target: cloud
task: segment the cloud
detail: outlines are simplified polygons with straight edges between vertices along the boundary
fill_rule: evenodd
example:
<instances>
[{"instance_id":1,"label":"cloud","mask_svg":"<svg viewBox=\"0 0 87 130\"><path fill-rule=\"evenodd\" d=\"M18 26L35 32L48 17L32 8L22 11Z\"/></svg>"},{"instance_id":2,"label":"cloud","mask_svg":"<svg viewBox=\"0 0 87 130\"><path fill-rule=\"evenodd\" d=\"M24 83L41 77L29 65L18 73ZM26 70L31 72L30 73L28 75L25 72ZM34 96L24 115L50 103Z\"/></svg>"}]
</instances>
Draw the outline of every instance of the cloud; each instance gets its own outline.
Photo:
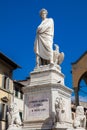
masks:
<instances>
[{"instance_id":1,"label":"cloud","mask_svg":"<svg viewBox=\"0 0 87 130\"><path fill-rule=\"evenodd\" d=\"M79 101L82 101L87 102L87 96L79 96ZM73 101L75 101L75 96L72 96L71 99Z\"/></svg>"},{"instance_id":2,"label":"cloud","mask_svg":"<svg viewBox=\"0 0 87 130\"><path fill-rule=\"evenodd\" d=\"M75 96L71 96L71 100L74 101L75 100Z\"/></svg>"},{"instance_id":3,"label":"cloud","mask_svg":"<svg viewBox=\"0 0 87 130\"><path fill-rule=\"evenodd\" d=\"M87 102L87 96L79 96L79 100L82 101Z\"/></svg>"}]
</instances>

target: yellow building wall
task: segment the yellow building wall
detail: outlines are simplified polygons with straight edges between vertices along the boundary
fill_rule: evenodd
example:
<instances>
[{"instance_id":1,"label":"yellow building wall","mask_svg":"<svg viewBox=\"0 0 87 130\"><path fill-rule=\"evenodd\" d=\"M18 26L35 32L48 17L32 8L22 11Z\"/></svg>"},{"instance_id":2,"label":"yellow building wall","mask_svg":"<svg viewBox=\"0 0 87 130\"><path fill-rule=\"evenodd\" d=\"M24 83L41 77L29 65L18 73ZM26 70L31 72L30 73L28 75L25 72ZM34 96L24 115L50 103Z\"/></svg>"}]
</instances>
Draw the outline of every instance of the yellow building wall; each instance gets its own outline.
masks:
<instances>
[{"instance_id":1,"label":"yellow building wall","mask_svg":"<svg viewBox=\"0 0 87 130\"><path fill-rule=\"evenodd\" d=\"M1 99L4 97L7 97L8 101L6 104L10 105L8 104L10 104L12 100L13 86L13 82L10 78L9 81L9 90L3 89L2 84L2 80L3 76L4 75L0 74L0 103L4 103ZM0 130L6 130L6 122L4 121L0 121Z\"/></svg>"},{"instance_id":2,"label":"yellow building wall","mask_svg":"<svg viewBox=\"0 0 87 130\"><path fill-rule=\"evenodd\" d=\"M1 98L5 97L5 95L8 99L10 103L11 100L11 94L6 92L2 90L0 90L0 102L2 102Z\"/></svg>"},{"instance_id":3,"label":"yellow building wall","mask_svg":"<svg viewBox=\"0 0 87 130\"><path fill-rule=\"evenodd\" d=\"M13 81L10 79L9 85L10 83L9 87L10 85L10 92L13 93L13 88L14 90L13 85Z\"/></svg>"},{"instance_id":4,"label":"yellow building wall","mask_svg":"<svg viewBox=\"0 0 87 130\"><path fill-rule=\"evenodd\" d=\"M9 77L9 90L12 94L13 90L13 82ZM3 76L4 75L0 74L0 88L2 88L2 82Z\"/></svg>"},{"instance_id":5,"label":"yellow building wall","mask_svg":"<svg viewBox=\"0 0 87 130\"><path fill-rule=\"evenodd\" d=\"M7 63L4 59L3 61L0 57L0 103L3 104L9 105L12 99L13 88L14 86L13 87L12 74L14 69L12 65L9 64L11 63ZM7 130L5 129L6 127L6 122L1 119L0 124L0 130ZM7 76L5 77L9 79L7 80L6 84L8 81L9 87L9 89L6 85L6 87L2 84L4 84L3 79L3 75ZM3 101L2 99L3 97L7 97L8 101L8 102Z\"/></svg>"},{"instance_id":6,"label":"yellow building wall","mask_svg":"<svg viewBox=\"0 0 87 130\"><path fill-rule=\"evenodd\" d=\"M3 121L1 122L2 130L6 130L6 123Z\"/></svg>"}]
</instances>

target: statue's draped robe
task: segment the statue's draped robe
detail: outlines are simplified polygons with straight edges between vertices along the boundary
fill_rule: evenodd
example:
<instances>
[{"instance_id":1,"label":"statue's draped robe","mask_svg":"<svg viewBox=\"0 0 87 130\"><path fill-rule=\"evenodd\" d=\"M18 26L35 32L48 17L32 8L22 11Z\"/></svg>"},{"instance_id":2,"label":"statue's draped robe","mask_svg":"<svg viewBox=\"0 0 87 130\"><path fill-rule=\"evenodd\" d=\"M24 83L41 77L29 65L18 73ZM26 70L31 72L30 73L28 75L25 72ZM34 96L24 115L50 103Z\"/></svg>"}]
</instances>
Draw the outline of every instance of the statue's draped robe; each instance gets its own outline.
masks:
<instances>
[{"instance_id":1,"label":"statue's draped robe","mask_svg":"<svg viewBox=\"0 0 87 130\"><path fill-rule=\"evenodd\" d=\"M40 25L39 25L37 29L37 33L35 41L34 50L37 55L46 60L50 60L53 56L53 51L52 47L53 43L54 29L54 23L52 18L46 18L46 19L42 21Z\"/></svg>"}]
</instances>

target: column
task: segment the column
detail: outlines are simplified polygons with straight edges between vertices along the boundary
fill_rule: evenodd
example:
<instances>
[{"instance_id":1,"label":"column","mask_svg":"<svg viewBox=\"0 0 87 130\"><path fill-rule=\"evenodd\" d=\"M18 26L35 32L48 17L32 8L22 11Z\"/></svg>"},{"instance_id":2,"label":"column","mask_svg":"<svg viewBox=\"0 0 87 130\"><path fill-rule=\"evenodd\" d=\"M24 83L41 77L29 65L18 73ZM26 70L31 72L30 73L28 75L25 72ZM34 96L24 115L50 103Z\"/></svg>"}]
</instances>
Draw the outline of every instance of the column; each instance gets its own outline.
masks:
<instances>
[{"instance_id":1,"label":"column","mask_svg":"<svg viewBox=\"0 0 87 130\"><path fill-rule=\"evenodd\" d=\"M74 88L75 96L75 102L76 106L79 106L79 88L77 87Z\"/></svg>"}]
</instances>

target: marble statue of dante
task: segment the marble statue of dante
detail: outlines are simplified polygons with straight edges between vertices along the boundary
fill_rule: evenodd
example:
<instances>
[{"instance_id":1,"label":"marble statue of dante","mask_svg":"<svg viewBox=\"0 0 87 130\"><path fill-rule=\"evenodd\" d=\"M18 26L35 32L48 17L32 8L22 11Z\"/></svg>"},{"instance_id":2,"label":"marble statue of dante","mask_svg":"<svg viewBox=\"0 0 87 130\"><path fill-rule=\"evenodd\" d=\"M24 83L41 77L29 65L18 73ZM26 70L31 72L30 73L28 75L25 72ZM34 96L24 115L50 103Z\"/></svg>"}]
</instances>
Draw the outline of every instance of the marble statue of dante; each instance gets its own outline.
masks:
<instances>
[{"instance_id":1,"label":"marble statue of dante","mask_svg":"<svg viewBox=\"0 0 87 130\"><path fill-rule=\"evenodd\" d=\"M38 66L38 64L41 65L37 62L39 62L38 58L43 58L41 59L49 60L51 64L52 62L53 64L53 51L52 47L53 43L54 29L54 23L52 18L47 18L47 15L48 13L46 9L41 9L40 13L41 19L42 17L42 21L41 23L37 28L37 32L34 46L34 50L36 54L36 61Z\"/></svg>"}]
</instances>

